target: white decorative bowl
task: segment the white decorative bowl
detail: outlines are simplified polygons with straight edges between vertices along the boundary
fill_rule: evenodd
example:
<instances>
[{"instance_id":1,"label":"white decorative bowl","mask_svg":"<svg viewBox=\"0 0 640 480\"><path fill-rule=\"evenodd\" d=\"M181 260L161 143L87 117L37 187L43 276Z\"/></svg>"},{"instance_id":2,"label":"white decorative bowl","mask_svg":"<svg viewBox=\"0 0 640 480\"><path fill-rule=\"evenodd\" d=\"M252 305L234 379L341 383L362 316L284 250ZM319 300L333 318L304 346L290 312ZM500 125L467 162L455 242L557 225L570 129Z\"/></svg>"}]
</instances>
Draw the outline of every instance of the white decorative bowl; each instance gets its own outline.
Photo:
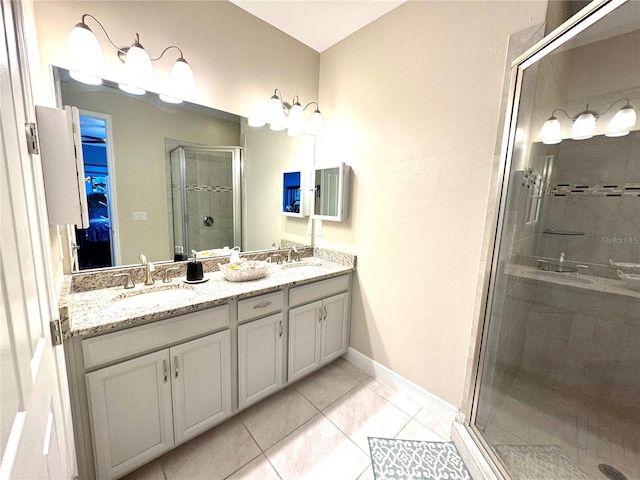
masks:
<instances>
[{"instance_id":1,"label":"white decorative bowl","mask_svg":"<svg viewBox=\"0 0 640 480\"><path fill-rule=\"evenodd\" d=\"M237 282L254 280L262 278L267 274L270 262L266 261L246 261L239 263L219 264L219 268L222 272L224 276L228 281Z\"/></svg>"}]
</instances>

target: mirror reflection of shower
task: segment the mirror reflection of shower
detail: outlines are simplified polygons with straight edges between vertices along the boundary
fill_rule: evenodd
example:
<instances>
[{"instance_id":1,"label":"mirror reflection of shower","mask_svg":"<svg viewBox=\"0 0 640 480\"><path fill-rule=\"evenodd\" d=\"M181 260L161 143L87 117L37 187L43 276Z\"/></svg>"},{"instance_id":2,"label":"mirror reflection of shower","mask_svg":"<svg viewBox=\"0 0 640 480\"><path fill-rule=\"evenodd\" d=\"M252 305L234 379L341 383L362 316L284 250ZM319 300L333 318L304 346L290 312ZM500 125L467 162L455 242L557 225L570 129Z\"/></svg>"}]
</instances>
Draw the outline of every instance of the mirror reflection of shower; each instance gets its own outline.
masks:
<instances>
[{"instance_id":1,"label":"mirror reflection of shower","mask_svg":"<svg viewBox=\"0 0 640 480\"><path fill-rule=\"evenodd\" d=\"M178 252L181 246L185 255L189 255L192 250L198 251L240 245L241 233L240 228L240 165L241 151L239 147L180 146L170 151L171 191L171 208L169 219L173 233L173 251Z\"/></svg>"}]
</instances>

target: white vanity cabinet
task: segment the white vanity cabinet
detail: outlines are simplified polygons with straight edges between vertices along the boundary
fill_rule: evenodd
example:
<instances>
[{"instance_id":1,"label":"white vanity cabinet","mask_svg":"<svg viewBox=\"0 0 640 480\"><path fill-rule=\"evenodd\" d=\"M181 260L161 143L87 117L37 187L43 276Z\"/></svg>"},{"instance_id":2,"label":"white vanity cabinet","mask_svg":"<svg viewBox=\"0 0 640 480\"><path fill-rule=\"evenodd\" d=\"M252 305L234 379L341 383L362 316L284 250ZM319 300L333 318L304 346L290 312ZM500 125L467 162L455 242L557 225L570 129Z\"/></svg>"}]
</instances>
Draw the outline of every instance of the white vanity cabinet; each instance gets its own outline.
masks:
<instances>
[{"instance_id":1,"label":"white vanity cabinet","mask_svg":"<svg viewBox=\"0 0 640 480\"><path fill-rule=\"evenodd\" d=\"M230 334L227 330L92 372L86 375L87 392L95 447L97 478L116 478L190 438L206 430L231 414L230 353Z\"/></svg>"},{"instance_id":2,"label":"white vanity cabinet","mask_svg":"<svg viewBox=\"0 0 640 480\"><path fill-rule=\"evenodd\" d=\"M349 296L349 276L344 276L290 289L290 306L304 303L304 305L289 309L289 339L288 378L289 382L295 381L346 352L348 344Z\"/></svg>"},{"instance_id":3,"label":"white vanity cabinet","mask_svg":"<svg viewBox=\"0 0 640 480\"><path fill-rule=\"evenodd\" d=\"M284 302L283 291L239 301L238 306L238 386L238 405L241 409L281 389L284 383L284 316L282 312ZM274 311L281 311L261 318L260 316Z\"/></svg>"}]
</instances>

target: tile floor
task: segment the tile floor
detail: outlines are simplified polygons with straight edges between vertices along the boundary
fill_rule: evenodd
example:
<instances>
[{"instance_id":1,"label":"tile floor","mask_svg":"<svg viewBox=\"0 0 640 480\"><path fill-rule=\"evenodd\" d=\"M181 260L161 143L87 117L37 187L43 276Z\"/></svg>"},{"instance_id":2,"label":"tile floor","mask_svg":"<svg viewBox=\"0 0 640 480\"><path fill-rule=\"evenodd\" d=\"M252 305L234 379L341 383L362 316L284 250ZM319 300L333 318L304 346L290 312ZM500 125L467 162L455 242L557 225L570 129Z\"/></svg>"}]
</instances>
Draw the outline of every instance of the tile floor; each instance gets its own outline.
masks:
<instances>
[{"instance_id":1,"label":"tile floor","mask_svg":"<svg viewBox=\"0 0 640 480\"><path fill-rule=\"evenodd\" d=\"M213 429L186 443L127 476L125 480L195 480L199 479L262 480L304 480L309 479L330 480L373 480L367 436L430 441L450 441L450 425L389 387L372 378L345 360L341 358L327 366L235 416Z\"/></svg>"}]
</instances>

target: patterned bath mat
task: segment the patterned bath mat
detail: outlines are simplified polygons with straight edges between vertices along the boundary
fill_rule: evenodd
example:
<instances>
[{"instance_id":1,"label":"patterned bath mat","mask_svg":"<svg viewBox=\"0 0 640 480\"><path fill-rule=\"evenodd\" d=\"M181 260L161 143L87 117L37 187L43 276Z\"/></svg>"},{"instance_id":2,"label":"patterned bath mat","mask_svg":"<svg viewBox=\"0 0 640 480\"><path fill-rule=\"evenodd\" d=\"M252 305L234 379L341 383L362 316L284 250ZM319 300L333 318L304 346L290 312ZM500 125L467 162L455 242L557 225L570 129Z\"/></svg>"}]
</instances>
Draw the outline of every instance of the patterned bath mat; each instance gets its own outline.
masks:
<instances>
[{"instance_id":1,"label":"patterned bath mat","mask_svg":"<svg viewBox=\"0 0 640 480\"><path fill-rule=\"evenodd\" d=\"M499 445L494 447L511 476L515 480L588 480L588 478L573 461L559 446L551 445Z\"/></svg>"},{"instance_id":2,"label":"patterned bath mat","mask_svg":"<svg viewBox=\"0 0 640 480\"><path fill-rule=\"evenodd\" d=\"M453 443L447 442L432 442L378 438L369 437L369 444L375 480L472 480L466 468Z\"/></svg>"}]
</instances>

